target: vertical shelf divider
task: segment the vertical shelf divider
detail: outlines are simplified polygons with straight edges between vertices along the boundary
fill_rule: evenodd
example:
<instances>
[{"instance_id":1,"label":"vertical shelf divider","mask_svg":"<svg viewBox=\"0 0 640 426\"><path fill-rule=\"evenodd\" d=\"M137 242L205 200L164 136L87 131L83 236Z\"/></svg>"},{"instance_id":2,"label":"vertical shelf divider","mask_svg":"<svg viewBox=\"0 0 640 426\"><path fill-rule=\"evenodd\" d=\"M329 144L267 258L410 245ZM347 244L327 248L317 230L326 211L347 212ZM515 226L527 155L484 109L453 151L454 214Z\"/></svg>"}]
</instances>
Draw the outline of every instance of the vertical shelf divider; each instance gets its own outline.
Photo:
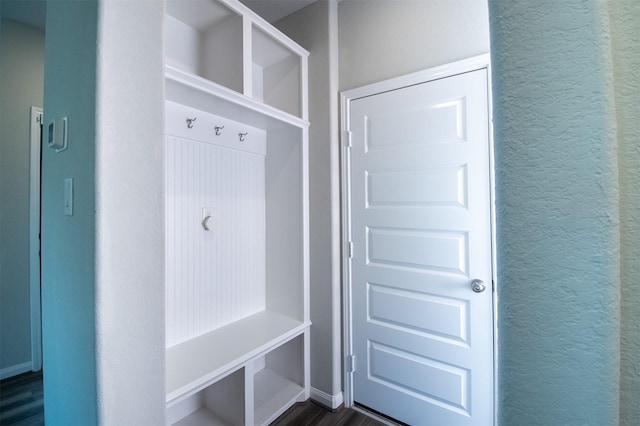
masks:
<instances>
[{"instance_id":1,"label":"vertical shelf divider","mask_svg":"<svg viewBox=\"0 0 640 426\"><path fill-rule=\"evenodd\" d=\"M255 371L253 362L248 362L245 367L245 411L245 421L247 425L255 425L255 415L254 411L255 401L255 392L254 379Z\"/></svg>"},{"instance_id":2,"label":"vertical shelf divider","mask_svg":"<svg viewBox=\"0 0 640 426\"><path fill-rule=\"evenodd\" d=\"M300 93L300 115L303 120L308 120L309 118L308 107L309 103L308 96L309 95L308 88L308 59L306 56L301 58L301 66Z\"/></svg>"},{"instance_id":3,"label":"vertical shelf divider","mask_svg":"<svg viewBox=\"0 0 640 426\"><path fill-rule=\"evenodd\" d=\"M244 92L245 96L252 98L254 97L253 87L252 68L253 61L252 58L252 46L253 42L252 35L252 21L246 14L243 18L243 76Z\"/></svg>"}]
</instances>

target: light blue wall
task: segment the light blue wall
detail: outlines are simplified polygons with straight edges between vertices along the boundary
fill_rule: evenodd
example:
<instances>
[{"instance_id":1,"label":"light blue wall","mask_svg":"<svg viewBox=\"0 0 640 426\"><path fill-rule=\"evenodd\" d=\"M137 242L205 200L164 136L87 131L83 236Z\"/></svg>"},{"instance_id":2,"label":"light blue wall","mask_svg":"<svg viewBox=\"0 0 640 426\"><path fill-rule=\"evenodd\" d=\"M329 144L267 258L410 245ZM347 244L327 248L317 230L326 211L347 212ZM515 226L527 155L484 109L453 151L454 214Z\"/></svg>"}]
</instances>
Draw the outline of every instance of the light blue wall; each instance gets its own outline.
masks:
<instances>
[{"instance_id":1,"label":"light blue wall","mask_svg":"<svg viewBox=\"0 0 640 426\"><path fill-rule=\"evenodd\" d=\"M499 420L502 425L616 424L618 420L620 289L618 181L618 164L608 39L608 20L605 2L574 0L546 0L537 2L515 1L489 1L493 67L499 302Z\"/></svg>"},{"instance_id":2,"label":"light blue wall","mask_svg":"<svg viewBox=\"0 0 640 426\"><path fill-rule=\"evenodd\" d=\"M45 42L45 90L44 95L45 123L54 118L69 117L68 150L58 153L44 146L42 169L42 239L43 345L45 409L46 425L89 425L98 423L97 415L95 275L95 126L96 49L97 3L91 0L80 1L50 0L47 4L47 16ZM64 214L64 178L74 178L74 215L70 217Z\"/></svg>"}]
</instances>

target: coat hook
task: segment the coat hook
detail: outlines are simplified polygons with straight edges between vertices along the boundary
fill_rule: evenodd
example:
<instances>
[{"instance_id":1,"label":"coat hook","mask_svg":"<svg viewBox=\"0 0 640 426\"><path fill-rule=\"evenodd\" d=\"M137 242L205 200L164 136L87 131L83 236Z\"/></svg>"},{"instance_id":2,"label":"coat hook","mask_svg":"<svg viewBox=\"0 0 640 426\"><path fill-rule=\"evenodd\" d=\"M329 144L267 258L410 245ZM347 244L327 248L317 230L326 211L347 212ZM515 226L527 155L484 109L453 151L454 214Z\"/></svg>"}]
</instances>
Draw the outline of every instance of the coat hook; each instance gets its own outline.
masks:
<instances>
[{"instance_id":1,"label":"coat hook","mask_svg":"<svg viewBox=\"0 0 640 426\"><path fill-rule=\"evenodd\" d=\"M191 119L189 118L186 119L187 125L187 126L189 129L193 128L193 122L196 121L197 117L195 117Z\"/></svg>"},{"instance_id":2,"label":"coat hook","mask_svg":"<svg viewBox=\"0 0 640 426\"><path fill-rule=\"evenodd\" d=\"M214 127L215 131L215 135L217 136L221 135L221 130L224 129L224 126L216 126Z\"/></svg>"},{"instance_id":3,"label":"coat hook","mask_svg":"<svg viewBox=\"0 0 640 426\"><path fill-rule=\"evenodd\" d=\"M202 225L204 229L204 230L208 231L210 230L209 225L209 223L208 223L211 218L210 214L203 218Z\"/></svg>"},{"instance_id":4,"label":"coat hook","mask_svg":"<svg viewBox=\"0 0 640 426\"><path fill-rule=\"evenodd\" d=\"M237 135L239 135L239 139L241 142L245 141L245 138L248 134L248 132L244 132L243 134L242 132Z\"/></svg>"}]
</instances>

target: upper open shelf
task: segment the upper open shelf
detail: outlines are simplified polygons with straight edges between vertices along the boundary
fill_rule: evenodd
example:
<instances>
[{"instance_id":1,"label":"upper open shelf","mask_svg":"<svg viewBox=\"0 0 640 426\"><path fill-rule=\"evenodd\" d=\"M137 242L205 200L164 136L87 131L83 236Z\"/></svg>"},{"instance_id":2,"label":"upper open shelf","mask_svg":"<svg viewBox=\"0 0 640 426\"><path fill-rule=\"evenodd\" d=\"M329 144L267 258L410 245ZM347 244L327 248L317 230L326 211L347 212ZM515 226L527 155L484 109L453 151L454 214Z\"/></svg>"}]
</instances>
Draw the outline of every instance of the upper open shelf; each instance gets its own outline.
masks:
<instances>
[{"instance_id":1,"label":"upper open shelf","mask_svg":"<svg viewBox=\"0 0 640 426\"><path fill-rule=\"evenodd\" d=\"M306 96L307 62L308 52L292 41L237 0L167 0L165 30L165 56L167 64L184 72L191 73L263 103L305 120L308 118Z\"/></svg>"}]
</instances>

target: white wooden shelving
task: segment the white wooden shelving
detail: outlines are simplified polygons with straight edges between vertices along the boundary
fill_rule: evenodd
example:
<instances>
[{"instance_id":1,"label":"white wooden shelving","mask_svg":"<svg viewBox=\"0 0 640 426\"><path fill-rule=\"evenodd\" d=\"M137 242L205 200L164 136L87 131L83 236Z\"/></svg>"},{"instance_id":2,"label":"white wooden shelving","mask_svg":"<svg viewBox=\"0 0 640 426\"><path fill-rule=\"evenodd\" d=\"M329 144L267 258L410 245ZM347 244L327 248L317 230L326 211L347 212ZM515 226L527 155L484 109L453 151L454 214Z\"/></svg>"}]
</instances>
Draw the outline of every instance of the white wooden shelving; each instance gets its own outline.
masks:
<instances>
[{"instance_id":1,"label":"white wooden shelving","mask_svg":"<svg viewBox=\"0 0 640 426\"><path fill-rule=\"evenodd\" d=\"M307 58L309 54L236 0L168 0L165 19L166 167L166 363L167 423L179 425L199 424L268 424L294 403L309 398L309 312Z\"/></svg>"},{"instance_id":2,"label":"white wooden shelving","mask_svg":"<svg viewBox=\"0 0 640 426\"><path fill-rule=\"evenodd\" d=\"M236 0L168 0L166 8L165 31L165 56L167 65L247 96L303 119L308 119L307 52L268 23Z\"/></svg>"}]
</instances>

